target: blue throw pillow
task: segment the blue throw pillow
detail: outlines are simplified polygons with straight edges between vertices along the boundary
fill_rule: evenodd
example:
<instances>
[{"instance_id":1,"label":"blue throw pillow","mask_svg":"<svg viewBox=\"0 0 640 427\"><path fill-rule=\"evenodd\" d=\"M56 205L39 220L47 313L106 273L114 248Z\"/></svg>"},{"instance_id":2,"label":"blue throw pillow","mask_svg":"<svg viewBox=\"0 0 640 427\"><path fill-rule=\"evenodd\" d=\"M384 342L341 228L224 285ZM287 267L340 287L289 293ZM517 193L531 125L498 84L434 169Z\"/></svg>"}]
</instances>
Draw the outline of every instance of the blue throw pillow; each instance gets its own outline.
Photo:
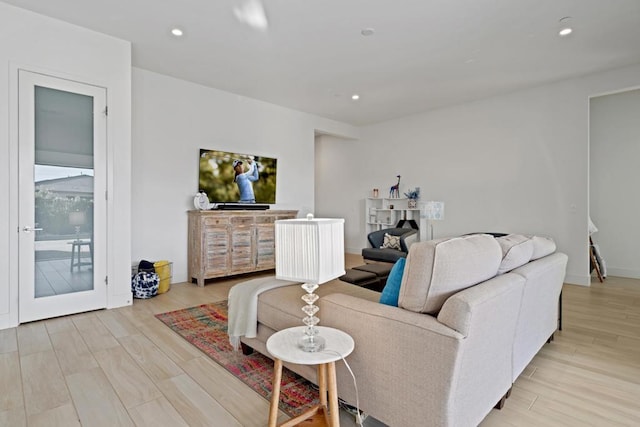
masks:
<instances>
[{"instance_id":1,"label":"blue throw pillow","mask_svg":"<svg viewBox=\"0 0 640 427\"><path fill-rule=\"evenodd\" d=\"M403 258L399 258L392 268L390 272L380 298L380 303L392 306L398 306L399 293L406 260Z\"/></svg>"}]
</instances>

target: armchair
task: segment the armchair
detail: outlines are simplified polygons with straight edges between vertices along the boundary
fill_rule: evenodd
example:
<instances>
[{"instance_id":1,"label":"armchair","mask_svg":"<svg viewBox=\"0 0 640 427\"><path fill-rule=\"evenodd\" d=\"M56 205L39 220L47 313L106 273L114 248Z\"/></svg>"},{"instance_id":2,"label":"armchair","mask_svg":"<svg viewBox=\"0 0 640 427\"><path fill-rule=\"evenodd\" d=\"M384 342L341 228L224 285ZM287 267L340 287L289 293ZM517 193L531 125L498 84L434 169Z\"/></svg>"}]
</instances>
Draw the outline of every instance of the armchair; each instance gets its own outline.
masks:
<instances>
[{"instance_id":1,"label":"armchair","mask_svg":"<svg viewBox=\"0 0 640 427\"><path fill-rule=\"evenodd\" d=\"M367 236L368 241L371 247L362 249L362 255L365 261L369 261L395 263L400 258L406 257L410 247L418 238L418 234L416 229L408 228L390 228L388 229L378 230L371 233ZM400 236L400 249L383 248L384 239L385 233L394 236Z\"/></svg>"}]
</instances>

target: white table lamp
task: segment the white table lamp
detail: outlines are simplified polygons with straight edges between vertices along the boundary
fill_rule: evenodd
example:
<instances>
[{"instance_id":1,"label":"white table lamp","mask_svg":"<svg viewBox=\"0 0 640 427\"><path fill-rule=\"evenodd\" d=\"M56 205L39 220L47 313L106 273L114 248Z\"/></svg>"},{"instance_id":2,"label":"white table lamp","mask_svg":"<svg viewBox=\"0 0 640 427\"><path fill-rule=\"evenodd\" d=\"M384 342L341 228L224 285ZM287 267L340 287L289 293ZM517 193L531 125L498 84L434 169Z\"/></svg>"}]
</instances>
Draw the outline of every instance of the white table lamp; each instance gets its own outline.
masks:
<instances>
[{"instance_id":1,"label":"white table lamp","mask_svg":"<svg viewBox=\"0 0 640 427\"><path fill-rule=\"evenodd\" d=\"M276 279L305 282L302 286L306 293L302 298L306 305L301 310L307 315L302 319L306 327L299 343L301 349L308 352L314 352L321 351L324 347L324 339L319 335L316 326L320 320L316 315L319 309L314 304L319 297L314 292L319 285L345 274L344 261L344 219L314 219L310 213L305 219L280 220L275 222L275 243Z\"/></svg>"},{"instance_id":2,"label":"white table lamp","mask_svg":"<svg viewBox=\"0 0 640 427\"><path fill-rule=\"evenodd\" d=\"M69 224L75 227L76 236L76 240L80 240L79 237L80 226L85 225L86 221L85 212L81 211L73 211L69 213Z\"/></svg>"},{"instance_id":3,"label":"white table lamp","mask_svg":"<svg viewBox=\"0 0 640 427\"><path fill-rule=\"evenodd\" d=\"M441 201L427 201L424 205L424 216L429 222L429 227L430 235L429 240L433 240L433 226L432 221L437 220L444 220L444 215L445 203Z\"/></svg>"}]
</instances>

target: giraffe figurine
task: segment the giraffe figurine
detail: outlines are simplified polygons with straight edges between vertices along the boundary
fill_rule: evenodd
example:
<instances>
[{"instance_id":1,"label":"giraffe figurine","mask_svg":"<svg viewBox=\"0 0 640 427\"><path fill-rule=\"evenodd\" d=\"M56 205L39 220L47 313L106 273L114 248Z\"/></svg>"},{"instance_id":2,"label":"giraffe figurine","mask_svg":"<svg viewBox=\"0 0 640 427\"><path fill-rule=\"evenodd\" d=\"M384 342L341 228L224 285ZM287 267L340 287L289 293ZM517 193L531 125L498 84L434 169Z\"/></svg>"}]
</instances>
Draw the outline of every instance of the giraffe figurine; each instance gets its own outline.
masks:
<instances>
[{"instance_id":1,"label":"giraffe figurine","mask_svg":"<svg viewBox=\"0 0 640 427\"><path fill-rule=\"evenodd\" d=\"M399 198L399 188L401 176L399 175L397 175L397 179L398 179L397 183L390 188L389 198Z\"/></svg>"}]
</instances>

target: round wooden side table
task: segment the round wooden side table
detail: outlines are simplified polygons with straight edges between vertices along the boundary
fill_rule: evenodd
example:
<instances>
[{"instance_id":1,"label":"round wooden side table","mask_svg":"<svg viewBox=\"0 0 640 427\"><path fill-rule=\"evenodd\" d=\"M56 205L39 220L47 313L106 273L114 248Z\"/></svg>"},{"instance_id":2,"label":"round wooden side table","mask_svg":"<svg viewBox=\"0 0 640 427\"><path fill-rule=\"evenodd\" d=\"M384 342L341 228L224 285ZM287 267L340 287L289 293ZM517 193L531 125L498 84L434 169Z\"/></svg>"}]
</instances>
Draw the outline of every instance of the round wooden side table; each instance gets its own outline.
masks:
<instances>
[{"instance_id":1,"label":"round wooden side table","mask_svg":"<svg viewBox=\"0 0 640 427\"><path fill-rule=\"evenodd\" d=\"M274 358L273 392L271 401L268 427L275 427L277 422L283 362L305 365L317 365L317 377L319 389L319 405L314 406L302 414L283 423L279 427L291 427L319 414L323 413L325 426L334 427L339 427L339 414L335 362L349 355L354 350L354 342L351 336L344 332L334 328L318 326L319 333L326 341L325 349L318 352L305 352L298 347L298 341L303 334L305 327L301 326L282 330L272 335L267 341L266 346L268 351Z\"/></svg>"}]
</instances>

